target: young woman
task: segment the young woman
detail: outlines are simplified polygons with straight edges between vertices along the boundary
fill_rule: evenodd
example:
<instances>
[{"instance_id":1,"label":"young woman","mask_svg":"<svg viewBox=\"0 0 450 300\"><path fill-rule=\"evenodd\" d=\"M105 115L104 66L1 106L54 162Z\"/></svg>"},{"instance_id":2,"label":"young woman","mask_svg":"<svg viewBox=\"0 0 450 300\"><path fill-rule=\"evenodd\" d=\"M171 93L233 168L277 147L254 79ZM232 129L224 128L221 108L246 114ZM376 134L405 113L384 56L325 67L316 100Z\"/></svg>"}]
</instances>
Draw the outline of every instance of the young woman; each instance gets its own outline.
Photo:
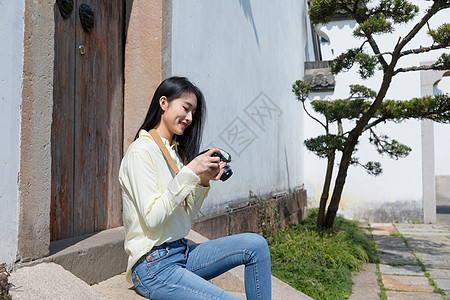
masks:
<instances>
[{"instance_id":1,"label":"young woman","mask_svg":"<svg viewBox=\"0 0 450 300\"><path fill-rule=\"evenodd\" d=\"M210 188L209 181L219 179L223 172L224 163L211 155L220 150L212 149L198 157L205 114L204 96L199 89L184 77L172 77L163 81L155 92L144 122L122 161L119 174L123 200L123 219L125 230L125 249L128 255L127 280L133 282L139 294L152 299L240 299L207 281L238 265L245 264L245 287L247 299L271 299L271 285L270 256L266 240L257 234L246 233L222 238L195 245L188 245L185 237L190 229L190 222L197 214ZM180 170L176 175L172 170L154 139L148 132L154 128Z\"/></svg>"}]
</instances>

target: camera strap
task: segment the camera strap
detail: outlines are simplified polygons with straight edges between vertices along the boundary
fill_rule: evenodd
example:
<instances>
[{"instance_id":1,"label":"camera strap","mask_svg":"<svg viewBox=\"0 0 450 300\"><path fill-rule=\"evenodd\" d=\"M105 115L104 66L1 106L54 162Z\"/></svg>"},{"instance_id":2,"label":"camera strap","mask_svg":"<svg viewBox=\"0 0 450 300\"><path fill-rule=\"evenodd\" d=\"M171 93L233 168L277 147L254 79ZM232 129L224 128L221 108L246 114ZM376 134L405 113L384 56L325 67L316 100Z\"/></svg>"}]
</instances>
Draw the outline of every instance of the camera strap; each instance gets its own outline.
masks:
<instances>
[{"instance_id":1,"label":"camera strap","mask_svg":"<svg viewBox=\"0 0 450 300\"><path fill-rule=\"evenodd\" d=\"M162 152L164 156L170 167L175 174L179 174L179 170L175 162L172 158L167 148L162 141L160 136L155 129L151 129L149 132L149 133L153 139L155 141Z\"/></svg>"},{"instance_id":2,"label":"camera strap","mask_svg":"<svg viewBox=\"0 0 450 300\"><path fill-rule=\"evenodd\" d=\"M150 134L152 139L155 141L162 152L165 158L169 165L169 166L175 174L179 174L179 170L175 162L172 158L167 148L162 141L160 136L155 129L151 129L148 134ZM184 208L186 211L189 205L186 197L183 201ZM150 136L144 135L145 136L150 138Z\"/></svg>"}]
</instances>

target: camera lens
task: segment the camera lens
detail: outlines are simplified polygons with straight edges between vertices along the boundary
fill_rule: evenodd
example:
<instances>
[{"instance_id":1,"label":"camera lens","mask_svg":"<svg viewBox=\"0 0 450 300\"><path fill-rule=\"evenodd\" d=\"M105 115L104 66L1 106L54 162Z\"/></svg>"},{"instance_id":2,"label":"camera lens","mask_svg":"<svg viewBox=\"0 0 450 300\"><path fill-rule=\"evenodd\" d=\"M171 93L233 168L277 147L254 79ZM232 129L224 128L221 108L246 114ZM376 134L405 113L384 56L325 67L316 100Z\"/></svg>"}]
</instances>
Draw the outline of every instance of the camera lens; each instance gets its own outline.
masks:
<instances>
[{"instance_id":1,"label":"camera lens","mask_svg":"<svg viewBox=\"0 0 450 300\"><path fill-rule=\"evenodd\" d=\"M221 178L220 176L221 181L226 181L233 173L231 169L228 165L225 165L223 169L224 171L221 176Z\"/></svg>"}]
</instances>

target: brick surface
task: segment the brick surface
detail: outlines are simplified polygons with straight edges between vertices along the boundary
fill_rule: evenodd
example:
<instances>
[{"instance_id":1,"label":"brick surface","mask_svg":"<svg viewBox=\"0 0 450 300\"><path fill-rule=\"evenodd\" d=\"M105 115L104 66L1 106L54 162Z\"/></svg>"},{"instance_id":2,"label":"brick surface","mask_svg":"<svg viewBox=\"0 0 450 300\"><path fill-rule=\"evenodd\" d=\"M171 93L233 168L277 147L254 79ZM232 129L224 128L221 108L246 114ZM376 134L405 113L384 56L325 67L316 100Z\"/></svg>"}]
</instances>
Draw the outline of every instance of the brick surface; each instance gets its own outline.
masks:
<instances>
[{"instance_id":1,"label":"brick surface","mask_svg":"<svg viewBox=\"0 0 450 300\"><path fill-rule=\"evenodd\" d=\"M434 288L430 285L427 278L423 276L409 276L387 275L382 275L383 284L386 288L390 290L401 291L405 291L428 292L433 292Z\"/></svg>"},{"instance_id":2,"label":"brick surface","mask_svg":"<svg viewBox=\"0 0 450 300\"><path fill-rule=\"evenodd\" d=\"M214 239L226 236L228 236L229 226L229 218L227 213L223 213L212 216L198 219L192 222L192 229L197 232L201 233L201 234L209 239Z\"/></svg>"},{"instance_id":3,"label":"brick surface","mask_svg":"<svg viewBox=\"0 0 450 300\"><path fill-rule=\"evenodd\" d=\"M444 261L440 260L432 261L424 260L422 262L426 269L433 268L450 268L450 264L448 261Z\"/></svg>"},{"instance_id":4,"label":"brick surface","mask_svg":"<svg viewBox=\"0 0 450 300\"><path fill-rule=\"evenodd\" d=\"M402 247L403 248L398 247L400 248L383 249L383 248L378 250L377 253L380 260L380 263L385 264L417 264L417 261L413 254L412 255L409 249L410 248Z\"/></svg>"},{"instance_id":5,"label":"brick surface","mask_svg":"<svg viewBox=\"0 0 450 300\"><path fill-rule=\"evenodd\" d=\"M374 235L374 239L377 245L382 248L402 248L406 246L404 239L400 236L393 236L387 235L389 236L381 235Z\"/></svg>"},{"instance_id":6,"label":"brick surface","mask_svg":"<svg viewBox=\"0 0 450 300\"><path fill-rule=\"evenodd\" d=\"M230 221L230 234L237 234L245 232L250 232L259 233L258 220L258 209L255 205L250 207L247 207L233 211L229 213Z\"/></svg>"},{"instance_id":7,"label":"brick surface","mask_svg":"<svg viewBox=\"0 0 450 300\"><path fill-rule=\"evenodd\" d=\"M408 265L395 266L380 264L379 266L382 274L395 275L401 275L420 276L424 276L424 272L422 270L420 266Z\"/></svg>"},{"instance_id":8,"label":"brick surface","mask_svg":"<svg viewBox=\"0 0 450 300\"><path fill-rule=\"evenodd\" d=\"M393 234L397 234L399 233L394 225L390 224L385 224L387 225L383 225L372 228L375 230L384 231L389 233L389 235Z\"/></svg>"},{"instance_id":9,"label":"brick surface","mask_svg":"<svg viewBox=\"0 0 450 300\"><path fill-rule=\"evenodd\" d=\"M376 229L372 230L372 235L375 236L390 236L390 235L389 231L379 229L375 230Z\"/></svg>"},{"instance_id":10,"label":"brick surface","mask_svg":"<svg viewBox=\"0 0 450 300\"><path fill-rule=\"evenodd\" d=\"M450 270L446 269L435 269L431 268L426 271L429 272L430 276L430 278L437 279L450 279Z\"/></svg>"},{"instance_id":11,"label":"brick surface","mask_svg":"<svg viewBox=\"0 0 450 300\"><path fill-rule=\"evenodd\" d=\"M352 274L352 280L354 284L352 288L352 294L348 300L357 300L361 299L368 300L378 300L379 296L380 288L377 281L376 268L376 264L367 264L366 269L360 272Z\"/></svg>"},{"instance_id":12,"label":"brick surface","mask_svg":"<svg viewBox=\"0 0 450 300\"><path fill-rule=\"evenodd\" d=\"M444 290L450 291L450 279L434 279L435 283L437 284L438 288L440 288Z\"/></svg>"},{"instance_id":13,"label":"brick surface","mask_svg":"<svg viewBox=\"0 0 450 300\"><path fill-rule=\"evenodd\" d=\"M405 238L409 247L410 247L416 252L421 253L436 254L436 252L444 254L450 252L450 244L442 238L429 238L414 236L409 236Z\"/></svg>"},{"instance_id":14,"label":"brick surface","mask_svg":"<svg viewBox=\"0 0 450 300\"><path fill-rule=\"evenodd\" d=\"M442 300L442 297L438 294L434 293L416 292L403 292L391 291L387 291L386 294L388 300L438 300Z\"/></svg>"}]
</instances>

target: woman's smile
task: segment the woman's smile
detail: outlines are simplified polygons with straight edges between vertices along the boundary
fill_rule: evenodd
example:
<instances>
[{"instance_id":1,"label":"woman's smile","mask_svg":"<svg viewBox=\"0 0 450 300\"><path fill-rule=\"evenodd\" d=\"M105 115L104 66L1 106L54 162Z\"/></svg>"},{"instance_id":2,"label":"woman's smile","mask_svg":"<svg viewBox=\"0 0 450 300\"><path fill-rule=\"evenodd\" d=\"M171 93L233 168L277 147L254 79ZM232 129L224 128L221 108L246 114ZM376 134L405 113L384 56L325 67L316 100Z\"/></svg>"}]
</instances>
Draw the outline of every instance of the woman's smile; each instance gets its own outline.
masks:
<instances>
[{"instance_id":1,"label":"woman's smile","mask_svg":"<svg viewBox=\"0 0 450 300\"><path fill-rule=\"evenodd\" d=\"M193 94L187 94L179 98L173 100L169 102L166 98L162 99L161 106L164 112L161 117L161 121L160 125L156 128L160 135L171 141L174 135L182 135L188 126L192 123L193 117L195 113L197 104L197 97Z\"/></svg>"}]
</instances>

